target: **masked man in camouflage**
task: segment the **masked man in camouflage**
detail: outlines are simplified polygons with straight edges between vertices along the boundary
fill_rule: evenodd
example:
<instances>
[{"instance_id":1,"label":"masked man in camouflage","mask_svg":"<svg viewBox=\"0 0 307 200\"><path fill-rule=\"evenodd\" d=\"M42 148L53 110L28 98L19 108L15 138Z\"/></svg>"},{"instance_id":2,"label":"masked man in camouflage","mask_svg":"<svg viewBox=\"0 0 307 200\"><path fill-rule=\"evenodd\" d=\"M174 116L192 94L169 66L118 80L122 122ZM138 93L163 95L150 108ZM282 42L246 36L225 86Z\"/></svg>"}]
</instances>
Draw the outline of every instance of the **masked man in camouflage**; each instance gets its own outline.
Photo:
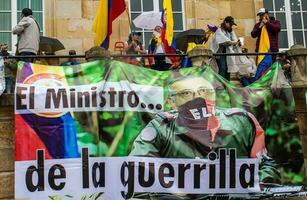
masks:
<instances>
[{"instance_id":1,"label":"masked man in camouflage","mask_svg":"<svg viewBox=\"0 0 307 200\"><path fill-rule=\"evenodd\" d=\"M208 152L213 151L217 152L221 148L235 148L237 153L237 158L261 158L259 173L260 182L273 183L280 183L280 177L273 160L266 156L264 131L254 116L250 113L242 109L234 108L221 108L215 107L216 93L211 83L201 77L182 77L171 82L168 87L170 94L169 102L175 111L167 113L158 114L141 132L134 142L130 155L135 156L157 157L170 158L207 158Z\"/></svg>"}]
</instances>

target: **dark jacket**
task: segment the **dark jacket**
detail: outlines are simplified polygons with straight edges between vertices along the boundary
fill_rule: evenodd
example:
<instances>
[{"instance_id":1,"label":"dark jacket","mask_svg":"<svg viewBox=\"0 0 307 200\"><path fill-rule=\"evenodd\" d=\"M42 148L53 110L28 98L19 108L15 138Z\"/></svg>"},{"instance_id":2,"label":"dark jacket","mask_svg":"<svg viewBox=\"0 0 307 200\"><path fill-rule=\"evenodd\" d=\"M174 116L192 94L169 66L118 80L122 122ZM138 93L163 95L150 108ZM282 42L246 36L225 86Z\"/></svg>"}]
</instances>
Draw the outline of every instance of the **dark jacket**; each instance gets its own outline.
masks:
<instances>
[{"instance_id":1,"label":"dark jacket","mask_svg":"<svg viewBox=\"0 0 307 200\"><path fill-rule=\"evenodd\" d=\"M268 31L270 42L270 48L272 52L277 52L279 51L278 40L278 35L281 30L281 26L280 21L276 20L272 17L270 17L270 19L266 24L267 29ZM255 52L258 52L261 32L262 27L260 28L259 29L260 22L258 22L254 27L252 33L251 31L251 35L253 38L257 38Z\"/></svg>"},{"instance_id":2,"label":"dark jacket","mask_svg":"<svg viewBox=\"0 0 307 200\"><path fill-rule=\"evenodd\" d=\"M4 66L4 73L5 77L16 77L16 75L18 64L16 60L14 59L5 59ZM6 52L4 53L0 51L0 57L5 56L10 56L10 54Z\"/></svg>"}]
</instances>

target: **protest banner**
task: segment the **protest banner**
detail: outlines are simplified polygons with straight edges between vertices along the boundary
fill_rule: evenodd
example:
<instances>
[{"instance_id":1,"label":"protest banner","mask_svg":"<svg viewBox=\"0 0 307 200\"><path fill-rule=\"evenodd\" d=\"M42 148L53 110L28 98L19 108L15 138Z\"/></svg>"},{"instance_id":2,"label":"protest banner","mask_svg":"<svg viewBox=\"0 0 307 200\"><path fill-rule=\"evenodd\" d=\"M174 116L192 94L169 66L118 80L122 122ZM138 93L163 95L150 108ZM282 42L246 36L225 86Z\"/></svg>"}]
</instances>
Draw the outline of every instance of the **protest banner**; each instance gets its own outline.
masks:
<instances>
[{"instance_id":1,"label":"protest banner","mask_svg":"<svg viewBox=\"0 0 307 200\"><path fill-rule=\"evenodd\" d=\"M263 77L248 87L237 88L214 72L209 66L186 68L175 71L156 71L131 65L116 61L97 61L74 66L61 67L19 62L17 76L15 102L15 199L158 199L195 199L217 194L256 194L261 192L260 185L292 184L304 184L305 178L302 174L303 160L300 140L294 114L294 104L290 85L283 79L279 63L275 63Z\"/></svg>"}]
</instances>

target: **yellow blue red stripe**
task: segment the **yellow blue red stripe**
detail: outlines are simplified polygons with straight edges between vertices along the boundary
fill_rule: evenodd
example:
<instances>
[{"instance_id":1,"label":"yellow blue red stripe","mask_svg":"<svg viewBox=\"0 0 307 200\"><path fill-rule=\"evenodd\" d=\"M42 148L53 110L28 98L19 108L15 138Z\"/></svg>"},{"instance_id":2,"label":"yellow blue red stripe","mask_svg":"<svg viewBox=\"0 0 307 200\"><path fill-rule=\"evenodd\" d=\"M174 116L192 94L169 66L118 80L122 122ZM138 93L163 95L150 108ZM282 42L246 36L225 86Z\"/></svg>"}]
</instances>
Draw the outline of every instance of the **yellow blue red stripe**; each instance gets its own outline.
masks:
<instances>
[{"instance_id":1,"label":"yellow blue red stripe","mask_svg":"<svg viewBox=\"0 0 307 200\"><path fill-rule=\"evenodd\" d=\"M272 55L271 55L265 54L267 55L258 55L257 60L257 70L255 76L251 78L244 78L246 77L241 78L241 81L244 86L246 86L256 81L264 75L270 68L273 63ZM260 38L258 53L269 53L271 52L270 48L270 44L269 35L266 27L265 24L262 28Z\"/></svg>"},{"instance_id":2,"label":"yellow blue red stripe","mask_svg":"<svg viewBox=\"0 0 307 200\"><path fill-rule=\"evenodd\" d=\"M112 32L112 23L120 14L124 12L126 8L124 0L100 0L99 7L97 12L93 23L92 30L96 35L95 39L95 43L97 46L101 46L105 48L109 48L109 39Z\"/></svg>"}]
</instances>

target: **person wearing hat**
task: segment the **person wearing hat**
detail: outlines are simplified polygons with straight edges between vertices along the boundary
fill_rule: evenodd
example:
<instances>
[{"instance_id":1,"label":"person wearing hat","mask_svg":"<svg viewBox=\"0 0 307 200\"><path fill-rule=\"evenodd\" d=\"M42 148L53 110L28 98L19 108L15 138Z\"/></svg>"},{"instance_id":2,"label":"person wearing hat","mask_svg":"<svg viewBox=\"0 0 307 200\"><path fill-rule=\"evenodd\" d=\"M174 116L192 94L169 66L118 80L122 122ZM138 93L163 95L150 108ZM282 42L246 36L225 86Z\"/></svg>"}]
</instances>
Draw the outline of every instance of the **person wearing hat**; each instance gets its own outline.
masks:
<instances>
[{"instance_id":1,"label":"person wearing hat","mask_svg":"<svg viewBox=\"0 0 307 200\"><path fill-rule=\"evenodd\" d=\"M5 85L6 85L4 93L13 93L14 91L14 85L16 75L17 67L17 61L14 59L9 59L5 58L4 61L4 71ZM0 44L0 57L10 56L10 54L8 52L8 45L6 44Z\"/></svg>"},{"instance_id":2,"label":"person wearing hat","mask_svg":"<svg viewBox=\"0 0 307 200\"><path fill-rule=\"evenodd\" d=\"M215 53L240 53L240 48L241 44L233 30L233 26L237 26L232 16L227 16L223 21L220 26L215 32L213 36L209 45L209 48ZM248 59L244 59L244 62L240 61L243 59L238 59L234 56L220 56L216 58L216 59L219 69L219 74L225 78L225 79L230 80L230 73L235 73L240 72L240 69L245 67L246 68L250 68L250 65L252 65Z\"/></svg>"},{"instance_id":3,"label":"person wearing hat","mask_svg":"<svg viewBox=\"0 0 307 200\"><path fill-rule=\"evenodd\" d=\"M269 14L268 10L264 8L260 8L258 12L257 11L257 16L259 16L259 22L255 24L255 25L251 33L251 35L253 38L257 38L255 52L258 52L261 32L263 26L266 26L268 32L270 43L270 48L271 52L278 52L279 50L278 39L278 35L281 30L281 25L280 21L276 20L274 17L270 17ZM276 59L276 56L273 56L273 63Z\"/></svg>"},{"instance_id":4,"label":"person wearing hat","mask_svg":"<svg viewBox=\"0 0 307 200\"><path fill-rule=\"evenodd\" d=\"M141 32L131 32L129 35L128 40L125 44L124 49L127 55L128 54L146 54L146 50L141 41ZM128 62L132 64L143 64L142 61L142 59L140 58L131 57Z\"/></svg>"}]
</instances>

